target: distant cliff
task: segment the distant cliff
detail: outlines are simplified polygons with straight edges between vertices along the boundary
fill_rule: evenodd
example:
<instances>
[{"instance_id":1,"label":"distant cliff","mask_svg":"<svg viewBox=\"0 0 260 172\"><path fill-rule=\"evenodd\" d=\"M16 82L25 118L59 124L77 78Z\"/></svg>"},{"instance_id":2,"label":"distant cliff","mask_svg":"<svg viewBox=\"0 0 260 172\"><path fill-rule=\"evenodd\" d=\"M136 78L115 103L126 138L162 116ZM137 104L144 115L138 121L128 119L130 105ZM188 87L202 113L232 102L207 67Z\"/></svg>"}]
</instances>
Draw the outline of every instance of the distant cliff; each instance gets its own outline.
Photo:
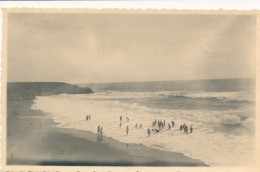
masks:
<instances>
[{"instance_id":1,"label":"distant cliff","mask_svg":"<svg viewBox=\"0 0 260 172\"><path fill-rule=\"evenodd\" d=\"M74 84L70 84L59 82L10 82L8 83L7 84L7 99L10 100L34 100L36 96L45 96L49 95L66 94L87 94L94 93L90 88L86 87L80 87Z\"/></svg>"}]
</instances>

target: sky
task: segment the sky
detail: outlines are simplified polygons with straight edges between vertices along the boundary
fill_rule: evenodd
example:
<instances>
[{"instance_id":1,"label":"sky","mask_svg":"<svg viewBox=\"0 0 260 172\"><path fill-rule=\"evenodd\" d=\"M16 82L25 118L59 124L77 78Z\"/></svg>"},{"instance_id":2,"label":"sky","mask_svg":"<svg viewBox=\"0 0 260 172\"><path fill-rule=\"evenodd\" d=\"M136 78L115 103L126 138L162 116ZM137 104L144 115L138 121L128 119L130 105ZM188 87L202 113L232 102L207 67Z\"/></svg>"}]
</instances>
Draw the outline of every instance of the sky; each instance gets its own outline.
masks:
<instances>
[{"instance_id":1,"label":"sky","mask_svg":"<svg viewBox=\"0 0 260 172\"><path fill-rule=\"evenodd\" d=\"M9 13L8 18L7 78L9 82L40 81L80 83L121 82L181 80L255 77L256 41L256 16L242 15L205 15L163 14L105 14L41 13Z\"/></svg>"}]
</instances>

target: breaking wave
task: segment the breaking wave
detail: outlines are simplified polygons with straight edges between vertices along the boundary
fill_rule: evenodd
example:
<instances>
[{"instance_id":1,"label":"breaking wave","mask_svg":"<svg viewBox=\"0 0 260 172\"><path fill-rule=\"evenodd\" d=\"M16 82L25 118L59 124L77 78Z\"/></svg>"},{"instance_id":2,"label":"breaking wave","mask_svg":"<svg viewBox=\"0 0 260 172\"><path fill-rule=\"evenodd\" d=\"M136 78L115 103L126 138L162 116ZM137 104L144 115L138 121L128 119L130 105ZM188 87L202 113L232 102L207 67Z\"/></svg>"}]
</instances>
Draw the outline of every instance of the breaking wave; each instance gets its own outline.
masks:
<instances>
[{"instance_id":1,"label":"breaking wave","mask_svg":"<svg viewBox=\"0 0 260 172\"><path fill-rule=\"evenodd\" d=\"M254 129L254 118L247 109L239 109L219 111L205 110L182 110L155 108L147 107L137 102L143 99L152 99L156 97L161 97L174 96L178 98L179 94L197 98L206 97L201 94L192 95L187 93L179 92L102 92L86 95L65 95L38 97L32 107L34 109L38 109L53 114L53 119L59 123L58 127L73 128L88 131L95 133L99 124L104 128L104 135L108 136L125 143L134 143L141 144L158 149L162 149L167 151L180 152L192 158L199 159L210 165L225 166L230 166L240 164L247 165L252 164L251 158L253 154L253 136L248 133ZM170 130L165 129L159 133L152 133L152 137L147 137L147 130L155 119L160 120L165 120L167 124L173 120L176 126ZM193 134L185 134L179 130L179 126L185 122L188 126L193 126L194 130ZM234 93L234 95L223 93L226 97L233 98L240 95ZM119 118L121 115L124 117L122 127L119 126ZM85 118L86 114L91 114L91 121L86 122ZM143 125L142 129L135 129L136 122ZM222 97L219 93L209 94L215 98ZM125 129L128 125L130 130L127 137ZM130 122L125 121L125 117L130 117Z\"/></svg>"}]
</instances>

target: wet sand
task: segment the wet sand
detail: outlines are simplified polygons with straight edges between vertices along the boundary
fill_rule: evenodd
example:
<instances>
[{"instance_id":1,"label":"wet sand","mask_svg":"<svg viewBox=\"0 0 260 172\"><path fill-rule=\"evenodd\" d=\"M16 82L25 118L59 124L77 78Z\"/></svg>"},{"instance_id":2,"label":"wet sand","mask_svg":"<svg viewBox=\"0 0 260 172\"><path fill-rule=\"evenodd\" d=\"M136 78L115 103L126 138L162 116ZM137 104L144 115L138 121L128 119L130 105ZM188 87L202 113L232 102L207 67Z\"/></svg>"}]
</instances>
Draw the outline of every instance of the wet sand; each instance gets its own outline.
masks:
<instances>
[{"instance_id":1,"label":"wet sand","mask_svg":"<svg viewBox=\"0 0 260 172\"><path fill-rule=\"evenodd\" d=\"M168 152L150 148L139 144L126 144L104 136L103 142L98 142L96 134L84 131L73 129L58 128L51 118L51 114L46 114L40 111L34 110L31 109L32 101L8 101L7 124L7 165L43 165L84 166L138 166L206 166L202 161L192 159L180 153Z\"/></svg>"}]
</instances>

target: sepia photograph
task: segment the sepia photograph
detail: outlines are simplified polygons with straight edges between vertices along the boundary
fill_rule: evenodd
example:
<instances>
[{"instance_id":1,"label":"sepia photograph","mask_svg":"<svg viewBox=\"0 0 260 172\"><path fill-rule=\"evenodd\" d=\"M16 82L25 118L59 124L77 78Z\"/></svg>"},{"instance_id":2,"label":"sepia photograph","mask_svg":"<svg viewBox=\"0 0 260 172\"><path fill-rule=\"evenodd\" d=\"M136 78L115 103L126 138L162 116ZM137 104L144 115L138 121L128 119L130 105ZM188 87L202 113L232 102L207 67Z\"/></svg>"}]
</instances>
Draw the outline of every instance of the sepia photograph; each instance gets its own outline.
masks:
<instances>
[{"instance_id":1,"label":"sepia photograph","mask_svg":"<svg viewBox=\"0 0 260 172\"><path fill-rule=\"evenodd\" d=\"M16 166L67 166L96 167L100 166L119 167L139 166L146 167L255 167L256 139L255 133L256 117L256 68L257 46L257 15L253 13L232 13L225 11L215 13L190 11L182 12L175 11L131 10L60 10L4 9L3 43L4 47L3 68L3 108L2 115L4 136L4 164L9 167Z\"/></svg>"}]
</instances>

